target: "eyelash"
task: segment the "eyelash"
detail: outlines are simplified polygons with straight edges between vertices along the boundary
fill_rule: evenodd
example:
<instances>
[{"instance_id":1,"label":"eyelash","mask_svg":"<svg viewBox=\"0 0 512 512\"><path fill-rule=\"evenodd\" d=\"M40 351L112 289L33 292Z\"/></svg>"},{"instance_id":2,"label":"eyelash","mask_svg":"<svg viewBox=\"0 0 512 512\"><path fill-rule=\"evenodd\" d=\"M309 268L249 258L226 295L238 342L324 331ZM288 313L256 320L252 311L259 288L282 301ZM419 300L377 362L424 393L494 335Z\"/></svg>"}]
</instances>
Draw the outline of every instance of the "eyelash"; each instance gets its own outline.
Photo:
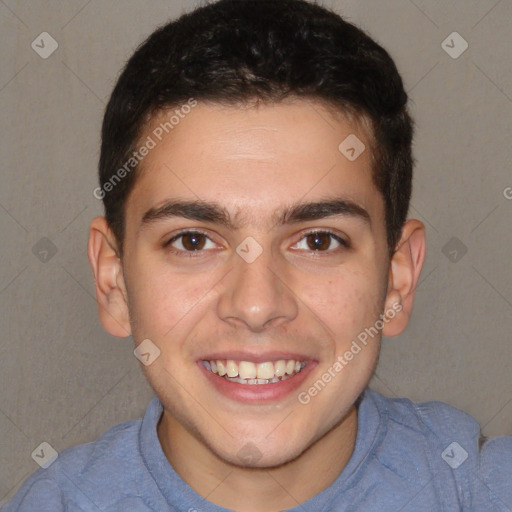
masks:
<instances>
[{"instance_id":1,"label":"eyelash","mask_svg":"<svg viewBox=\"0 0 512 512\"><path fill-rule=\"evenodd\" d=\"M169 251L176 255L183 257L188 257L192 258L196 257L200 257L205 250L184 251L184 250L172 248L172 243L187 235L203 235L211 241L213 242L210 237L206 233L199 230L188 230L179 233L163 244L163 247L169 249ZM339 243L344 249L349 249L350 245L348 241L342 238L333 232L328 230L315 230L304 233L295 245L305 238L312 235L319 234L329 235L333 239ZM326 251L312 250L308 251L309 253L331 253L336 252L340 249L339 247L333 250L324 250Z\"/></svg>"},{"instance_id":2,"label":"eyelash","mask_svg":"<svg viewBox=\"0 0 512 512\"><path fill-rule=\"evenodd\" d=\"M168 248L170 252L179 256L194 258L195 257L200 257L203 250L191 251L185 251L173 248L171 244L177 240L187 235L202 235L211 240L209 236L205 233L199 230L186 230L188 231L183 231L174 236L168 241L164 244L164 248Z\"/></svg>"},{"instance_id":3,"label":"eyelash","mask_svg":"<svg viewBox=\"0 0 512 512\"><path fill-rule=\"evenodd\" d=\"M320 255L323 253L333 253L337 252L343 248L345 249L349 249L350 245L348 241L340 237L340 236L329 230L324 230L318 229L304 233L296 244L309 236L317 234L328 235L333 239L340 244L340 247L333 249L329 249L324 251L318 250L310 250L307 252L314 253Z\"/></svg>"}]
</instances>

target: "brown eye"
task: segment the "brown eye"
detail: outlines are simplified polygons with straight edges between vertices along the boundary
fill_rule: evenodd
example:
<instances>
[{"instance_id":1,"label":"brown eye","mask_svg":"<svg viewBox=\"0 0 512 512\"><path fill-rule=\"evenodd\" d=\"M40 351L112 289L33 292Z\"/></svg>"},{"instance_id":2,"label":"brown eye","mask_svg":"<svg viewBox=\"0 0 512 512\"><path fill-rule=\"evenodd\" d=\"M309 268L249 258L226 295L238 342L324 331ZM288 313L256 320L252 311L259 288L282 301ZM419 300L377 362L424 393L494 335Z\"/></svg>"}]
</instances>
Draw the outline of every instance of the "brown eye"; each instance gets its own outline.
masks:
<instances>
[{"instance_id":1,"label":"brown eye","mask_svg":"<svg viewBox=\"0 0 512 512\"><path fill-rule=\"evenodd\" d=\"M165 245L165 247L169 246L174 252L181 253L202 252L203 250L215 248L215 243L206 235L200 232L194 231L187 231L179 234L170 239Z\"/></svg>"},{"instance_id":2,"label":"brown eye","mask_svg":"<svg viewBox=\"0 0 512 512\"><path fill-rule=\"evenodd\" d=\"M317 231L315 232L307 233L297 242L293 248L313 252L334 252L341 248L349 248L349 243L339 236L333 233L326 231Z\"/></svg>"},{"instance_id":3,"label":"brown eye","mask_svg":"<svg viewBox=\"0 0 512 512\"><path fill-rule=\"evenodd\" d=\"M205 236L200 233L189 233L182 236L182 244L185 249L191 251L195 250L199 250L203 248L205 244Z\"/></svg>"},{"instance_id":4,"label":"brown eye","mask_svg":"<svg viewBox=\"0 0 512 512\"><path fill-rule=\"evenodd\" d=\"M323 251L329 249L331 242L331 235L328 233L313 233L307 236L307 241L308 247L312 250L321 250Z\"/></svg>"}]
</instances>

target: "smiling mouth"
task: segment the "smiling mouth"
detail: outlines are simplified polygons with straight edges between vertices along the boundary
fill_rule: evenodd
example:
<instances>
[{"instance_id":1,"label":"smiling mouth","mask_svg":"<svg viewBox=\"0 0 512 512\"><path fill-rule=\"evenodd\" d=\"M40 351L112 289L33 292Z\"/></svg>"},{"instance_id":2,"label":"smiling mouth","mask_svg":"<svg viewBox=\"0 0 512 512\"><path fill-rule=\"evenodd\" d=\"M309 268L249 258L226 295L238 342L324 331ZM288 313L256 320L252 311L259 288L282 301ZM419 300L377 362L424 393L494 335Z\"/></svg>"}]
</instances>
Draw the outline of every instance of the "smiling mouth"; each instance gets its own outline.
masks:
<instances>
[{"instance_id":1,"label":"smiling mouth","mask_svg":"<svg viewBox=\"0 0 512 512\"><path fill-rule=\"evenodd\" d=\"M207 370L218 376L223 378L228 381L241 384L252 385L257 385L278 383L293 377L302 371L306 367L307 363L302 361L291 360L281 360L256 363L249 361L221 360L202 361L202 363Z\"/></svg>"}]
</instances>

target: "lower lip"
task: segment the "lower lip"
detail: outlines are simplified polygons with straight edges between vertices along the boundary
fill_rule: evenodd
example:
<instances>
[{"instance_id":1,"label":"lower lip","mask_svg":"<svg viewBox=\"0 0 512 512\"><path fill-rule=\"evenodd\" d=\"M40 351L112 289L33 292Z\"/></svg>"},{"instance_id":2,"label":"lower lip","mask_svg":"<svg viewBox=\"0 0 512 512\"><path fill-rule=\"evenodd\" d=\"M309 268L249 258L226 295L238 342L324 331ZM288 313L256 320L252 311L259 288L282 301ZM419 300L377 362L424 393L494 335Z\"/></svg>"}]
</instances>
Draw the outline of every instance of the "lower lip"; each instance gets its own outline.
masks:
<instances>
[{"instance_id":1,"label":"lower lip","mask_svg":"<svg viewBox=\"0 0 512 512\"><path fill-rule=\"evenodd\" d=\"M316 364L316 362L308 362L306 366L298 373L288 379L274 383L264 384L242 384L229 381L222 377L206 369L202 361L198 361L199 367L208 380L215 388L219 392L226 397L239 402L250 403L264 403L282 400L296 390L305 380Z\"/></svg>"}]
</instances>

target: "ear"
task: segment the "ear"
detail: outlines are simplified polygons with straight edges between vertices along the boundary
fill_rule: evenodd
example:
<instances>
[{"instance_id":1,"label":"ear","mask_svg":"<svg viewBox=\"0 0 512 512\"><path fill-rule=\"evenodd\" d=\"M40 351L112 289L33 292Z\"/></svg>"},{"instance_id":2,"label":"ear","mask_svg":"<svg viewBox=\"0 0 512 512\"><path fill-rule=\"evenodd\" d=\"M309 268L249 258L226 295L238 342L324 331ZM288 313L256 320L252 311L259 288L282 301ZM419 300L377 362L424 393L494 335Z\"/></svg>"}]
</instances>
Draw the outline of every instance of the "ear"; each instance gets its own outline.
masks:
<instances>
[{"instance_id":1,"label":"ear","mask_svg":"<svg viewBox=\"0 0 512 512\"><path fill-rule=\"evenodd\" d=\"M129 320L129 314L127 296L123 273L123 269L114 236L104 217L97 217L91 221L88 246L88 256L94 275L100 321L107 332L118 337L126 337L131 335L131 328Z\"/></svg>"},{"instance_id":2,"label":"ear","mask_svg":"<svg viewBox=\"0 0 512 512\"><path fill-rule=\"evenodd\" d=\"M403 227L401 237L396 250L391 259L390 264L388 287L385 304L385 313L386 319L382 334L389 337L401 334L408 324L412 312L415 292L423 265L426 251L425 242L425 227L419 220L413 219L406 222Z\"/></svg>"}]
</instances>

